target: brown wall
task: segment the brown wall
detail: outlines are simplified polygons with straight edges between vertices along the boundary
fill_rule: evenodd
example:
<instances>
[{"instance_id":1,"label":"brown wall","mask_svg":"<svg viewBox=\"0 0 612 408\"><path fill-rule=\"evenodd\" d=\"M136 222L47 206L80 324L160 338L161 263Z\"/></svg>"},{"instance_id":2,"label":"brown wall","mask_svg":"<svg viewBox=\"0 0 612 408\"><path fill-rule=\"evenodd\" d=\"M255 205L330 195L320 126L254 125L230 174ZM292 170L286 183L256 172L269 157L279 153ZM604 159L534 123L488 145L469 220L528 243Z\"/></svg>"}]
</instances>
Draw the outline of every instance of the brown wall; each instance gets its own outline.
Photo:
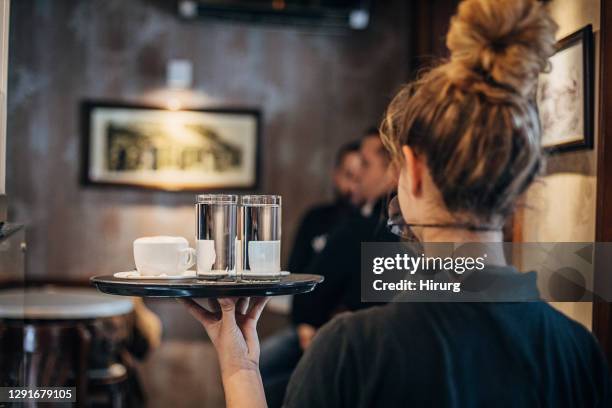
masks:
<instances>
[{"instance_id":1,"label":"brown wall","mask_svg":"<svg viewBox=\"0 0 612 408\"><path fill-rule=\"evenodd\" d=\"M244 106L261 108L264 116L262 147L262 191L283 195L284 257L292 240L300 214L312 204L331 197L328 175L336 148L344 142L356 138L369 125L377 122L393 91L409 73L408 2L392 1L374 7L371 28L364 32L331 33L320 29L297 30L286 27L269 27L206 21L187 22L179 20L167 1L138 0L44 1L21 0L13 2L11 12L8 105L8 148L7 191L10 198L10 219L27 223L29 247L27 262L27 277L79 278L131 268L131 240L144 235L161 234L182 235L192 239L194 233L193 194L88 188L78 186L79 139L78 104L83 98L99 98L160 105L165 101L165 64L169 58L189 58L194 64L194 92L187 97L192 106Z\"/></svg>"},{"instance_id":2,"label":"brown wall","mask_svg":"<svg viewBox=\"0 0 612 408\"><path fill-rule=\"evenodd\" d=\"M429 67L434 65L447 58L449 53L446 47L446 36L450 23L450 19L455 13L460 0L420 0L413 2L413 9L410 15L414 35L410 36L412 53L410 60L410 66L412 77L416 76L423 67Z\"/></svg>"}]
</instances>

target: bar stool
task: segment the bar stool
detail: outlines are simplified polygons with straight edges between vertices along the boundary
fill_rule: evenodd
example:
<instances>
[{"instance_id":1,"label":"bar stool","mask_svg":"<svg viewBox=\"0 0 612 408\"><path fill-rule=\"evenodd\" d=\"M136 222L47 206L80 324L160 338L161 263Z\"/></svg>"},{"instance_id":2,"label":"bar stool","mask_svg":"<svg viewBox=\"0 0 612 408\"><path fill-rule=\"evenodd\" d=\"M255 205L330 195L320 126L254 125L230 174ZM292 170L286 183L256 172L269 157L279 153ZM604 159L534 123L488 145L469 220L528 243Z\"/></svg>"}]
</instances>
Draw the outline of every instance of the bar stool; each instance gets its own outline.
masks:
<instances>
[{"instance_id":1,"label":"bar stool","mask_svg":"<svg viewBox=\"0 0 612 408\"><path fill-rule=\"evenodd\" d=\"M91 337L84 325L72 322L21 322L16 321L3 323L0 329L0 373L2 386L36 386L40 387L51 386L76 386L77 401L85 401L87 394L87 357L90 350L90 343Z\"/></svg>"},{"instance_id":2,"label":"bar stool","mask_svg":"<svg viewBox=\"0 0 612 408\"><path fill-rule=\"evenodd\" d=\"M133 310L131 299L107 296L90 289L41 288L37 289L15 289L0 291L0 385L5 386L75 386L78 406L92 406L96 400L104 400L103 406L123 406L123 385L127 378L127 369L113 359L114 349L129 330L112 329L113 324L126 319Z\"/></svg>"},{"instance_id":3,"label":"bar stool","mask_svg":"<svg viewBox=\"0 0 612 408\"><path fill-rule=\"evenodd\" d=\"M126 400L125 396L128 373L126 367L122 364L118 363L114 363L106 368L91 369L87 373L89 384L89 402L92 407L110 407L121 408L126 404Z\"/></svg>"}]
</instances>

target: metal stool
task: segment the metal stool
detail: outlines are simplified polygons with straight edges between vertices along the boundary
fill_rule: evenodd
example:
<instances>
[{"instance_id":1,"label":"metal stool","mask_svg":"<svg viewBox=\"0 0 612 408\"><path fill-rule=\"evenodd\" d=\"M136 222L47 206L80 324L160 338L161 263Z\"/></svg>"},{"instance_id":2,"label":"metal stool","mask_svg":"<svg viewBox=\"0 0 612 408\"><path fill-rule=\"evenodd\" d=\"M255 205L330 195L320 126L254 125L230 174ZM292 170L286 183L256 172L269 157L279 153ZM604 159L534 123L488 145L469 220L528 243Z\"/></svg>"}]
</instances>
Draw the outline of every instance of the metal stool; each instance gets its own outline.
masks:
<instances>
[{"instance_id":1,"label":"metal stool","mask_svg":"<svg viewBox=\"0 0 612 408\"><path fill-rule=\"evenodd\" d=\"M65 386L76 386L76 400L80 403L87 400L87 358L90 348L91 337L83 324L66 322L30 322L4 321L0 326L0 382L4 386L30 386L34 387Z\"/></svg>"},{"instance_id":2,"label":"metal stool","mask_svg":"<svg viewBox=\"0 0 612 408\"><path fill-rule=\"evenodd\" d=\"M89 402L91 407L107 407L120 408L126 405L126 386L128 378L128 372L125 366L118 363L114 363L107 368L101 369L92 369L87 372L89 382L88 393Z\"/></svg>"}]
</instances>

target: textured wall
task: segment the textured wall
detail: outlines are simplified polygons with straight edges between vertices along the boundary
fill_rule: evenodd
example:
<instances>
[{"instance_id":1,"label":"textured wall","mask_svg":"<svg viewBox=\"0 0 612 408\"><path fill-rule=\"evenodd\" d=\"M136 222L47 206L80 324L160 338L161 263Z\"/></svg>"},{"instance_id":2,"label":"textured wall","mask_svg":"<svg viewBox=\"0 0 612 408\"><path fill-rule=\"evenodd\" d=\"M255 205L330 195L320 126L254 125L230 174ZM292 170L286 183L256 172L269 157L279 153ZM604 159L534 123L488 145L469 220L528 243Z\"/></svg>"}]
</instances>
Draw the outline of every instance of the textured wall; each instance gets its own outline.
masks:
<instances>
[{"instance_id":1,"label":"textured wall","mask_svg":"<svg viewBox=\"0 0 612 408\"><path fill-rule=\"evenodd\" d=\"M522 230L524 242L589 242L595 240L597 150L595 145L595 149L559 154L550 157L547 166L547 176L532 186L525 197L528 208L524 211ZM599 93L599 44L600 0L553 0L549 5L551 13L559 25L558 38L564 37L588 24L592 24L595 38L595 113L594 117L596 141L598 133ZM587 302L578 303L566 302L552 304L571 317L590 328L592 321L592 304Z\"/></svg>"},{"instance_id":2,"label":"textured wall","mask_svg":"<svg viewBox=\"0 0 612 408\"><path fill-rule=\"evenodd\" d=\"M261 108L264 114L262 192L283 194L284 257L301 213L311 204L331 197L328 176L335 149L344 142L359 136L363 129L378 120L391 94L408 74L407 2L391 1L374 9L373 26L365 32L330 33L317 29L301 30L206 21L188 22L179 20L167 1L135 0L48 1L20 0L12 3L8 103L8 189L11 219L28 223L29 250L26 269L29 277L81 278L131 267L131 241L139 236L155 234L194 236L193 195L116 189L81 188L78 184L79 140L78 103L84 98L100 98L162 105L168 96L165 86L165 64L169 58L188 58L194 62L194 92L182 96L192 106L245 106Z\"/></svg>"}]
</instances>

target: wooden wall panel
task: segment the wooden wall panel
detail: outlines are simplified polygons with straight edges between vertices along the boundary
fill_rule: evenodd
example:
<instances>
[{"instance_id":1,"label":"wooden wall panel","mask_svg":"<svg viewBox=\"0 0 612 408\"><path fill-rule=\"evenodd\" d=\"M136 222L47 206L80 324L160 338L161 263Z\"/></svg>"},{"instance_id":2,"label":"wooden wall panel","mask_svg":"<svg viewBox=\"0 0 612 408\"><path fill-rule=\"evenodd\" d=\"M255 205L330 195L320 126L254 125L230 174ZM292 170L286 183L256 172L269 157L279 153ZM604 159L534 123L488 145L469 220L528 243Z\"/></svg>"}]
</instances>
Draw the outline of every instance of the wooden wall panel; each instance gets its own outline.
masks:
<instances>
[{"instance_id":1,"label":"wooden wall panel","mask_svg":"<svg viewBox=\"0 0 612 408\"><path fill-rule=\"evenodd\" d=\"M596 238L597 242L612 242L612 87L612 0L601 0L600 63L601 70L600 93L601 97L600 112L600 128L598 146ZM608 302L595 302L593 306L593 331L603 348L609 363L612 367L612 304ZM596 257L595 282L596 291L612 287L612 264L608 256L604 255Z\"/></svg>"}]
</instances>

